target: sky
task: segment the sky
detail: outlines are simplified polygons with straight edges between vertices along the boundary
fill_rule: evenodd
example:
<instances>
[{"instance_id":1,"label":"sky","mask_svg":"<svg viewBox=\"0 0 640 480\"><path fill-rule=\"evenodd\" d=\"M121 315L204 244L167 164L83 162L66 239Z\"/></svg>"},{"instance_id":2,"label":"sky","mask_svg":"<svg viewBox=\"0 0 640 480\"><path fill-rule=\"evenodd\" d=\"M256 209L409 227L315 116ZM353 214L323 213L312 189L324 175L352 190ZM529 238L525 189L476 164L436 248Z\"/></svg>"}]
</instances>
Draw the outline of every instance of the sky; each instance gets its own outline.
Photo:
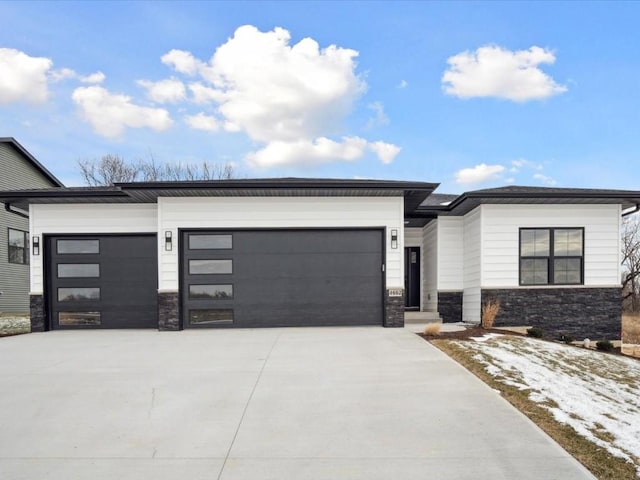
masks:
<instances>
[{"instance_id":1,"label":"sky","mask_svg":"<svg viewBox=\"0 0 640 480\"><path fill-rule=\"evenodd\" d=\"M439 193L454 193L508 185L640 189L640 3L636 2L238 2L0 2L0 137L13 137L68 186L82 185L78 162L113 154L131 161L151 158L160 163L231 163L240 177L310 177L406 180L440 183Z\"/></svg>"}]
</instances>

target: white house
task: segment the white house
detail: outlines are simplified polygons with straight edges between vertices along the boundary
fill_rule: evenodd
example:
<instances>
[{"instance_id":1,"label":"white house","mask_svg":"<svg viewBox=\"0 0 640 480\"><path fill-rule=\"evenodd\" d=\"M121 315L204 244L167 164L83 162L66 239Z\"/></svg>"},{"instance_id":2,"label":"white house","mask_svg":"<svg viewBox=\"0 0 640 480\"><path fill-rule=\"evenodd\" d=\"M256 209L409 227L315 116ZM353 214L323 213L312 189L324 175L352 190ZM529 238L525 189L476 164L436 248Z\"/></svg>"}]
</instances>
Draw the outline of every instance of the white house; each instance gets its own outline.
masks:
<instances>
[{"instance_id":1,"label":"white house","mask_svg":"<svg viewBox=\"0 0 640 480\"><path fill-rule=\"evenodd\" d=\"M632 191L511 187L468 192L458 196L433 194L437 184L421 182L282 178L188 182L124 183L113 186L0 192L0 200L11 207L29 209L32 252L30 283L32 331L65 328L156 328L176 331L184 328L346 325L403 326L405 309L439 313L444 321L480 321L482 303L495 297L503 304L497 323L540 325L551 331L611 338L619 336L621 303L620 268L620 217L640 203L640 192Z\"/></svg>"}]
</instances>

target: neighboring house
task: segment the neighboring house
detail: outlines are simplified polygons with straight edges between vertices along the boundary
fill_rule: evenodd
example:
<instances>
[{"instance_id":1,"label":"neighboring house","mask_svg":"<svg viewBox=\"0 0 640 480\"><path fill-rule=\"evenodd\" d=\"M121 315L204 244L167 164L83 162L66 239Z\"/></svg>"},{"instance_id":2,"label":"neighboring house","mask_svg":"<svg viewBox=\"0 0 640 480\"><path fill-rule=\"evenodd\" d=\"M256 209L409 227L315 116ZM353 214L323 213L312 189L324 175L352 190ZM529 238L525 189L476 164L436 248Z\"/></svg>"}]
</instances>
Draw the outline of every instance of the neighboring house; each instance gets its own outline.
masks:
<instances>
[{"instance_id":1,"label":"neighboring house","mask_svg":"<svg viewBox=\"0 0 640 480\"><path fill-rule=\"evenodd\" d=\"M16 209L10 210L1 208L0 216L0 312L9 313L29 313L29 228L28 211ZM15 139L0 137L0 190L9 190L62 187L62 183L49 172L23 147Z\"/></svg>"},{"instance_id":2,"label":"neighboring house","mask_svg":"<svg viewBox=\"0 0 640 480\"><path fill-rule=\"evenodd\" d=\"M31 264L31 297L32 329L148 327L174 331L182 328L348 325L403 326L405 309L439 313L446 322L480 322L482 303L496 297L503 305L496 324L540 325L550 331L594 338L619 338L621 296L620 273L620 217L640 204L640 191L510 187L470 192L457 196L433 194L437 184L419 182L282 178L188 182L124 183L111 187L53 189L0 193L0 201L30 210L32 238L41 245Z\"/></svg>"}]
</instances>

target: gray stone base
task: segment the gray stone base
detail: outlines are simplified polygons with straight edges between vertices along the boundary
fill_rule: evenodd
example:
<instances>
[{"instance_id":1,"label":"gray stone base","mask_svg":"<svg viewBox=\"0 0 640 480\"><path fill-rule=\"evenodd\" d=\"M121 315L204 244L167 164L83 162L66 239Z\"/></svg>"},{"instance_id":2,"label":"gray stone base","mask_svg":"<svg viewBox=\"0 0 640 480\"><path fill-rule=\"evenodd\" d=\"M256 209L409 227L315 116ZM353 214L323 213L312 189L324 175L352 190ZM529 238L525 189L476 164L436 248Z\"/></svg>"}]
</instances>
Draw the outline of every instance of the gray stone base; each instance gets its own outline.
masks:
<instances>
[{"instance_id":1,"label":"gray stone base","mask_svg":"<svg viewBox=\"0 0 640 480\"><path fill-rule=\"evenodd\" d=\"M483 289L481 295L483 305L488 299L497 298L501 303L501 308L494 325L498 326L529 325L543 328L547 337L556 338L563 334L569 334L577 340L588 338L595 340L605 339L612 340L619 340L621 336L621 288L553 288Z\"/></svg>"},{"instance_id":2,"label":"gray stone base","mask_svg":"<svg viewBox=\"0 0 640 480\"><path fill-rule=\"evenodd\" d=\"M437 299L438 311L444 323L458 322L462 321L463 291L449 292L440 292L439 290Z\"/></svg>"},{"instance_id":3,"label":"gray stone base","mask_svg":"<svg viewBox=\"0 0 640 480\"><path fill-rule=\"evenodd\" d=\"M30 294L30 314L31 332L43 332L47 330L46 325L46 318L44 306L44 299L43 295L39 294Z\"/></svg>"},{"instance_id":4,"label":"gray stone base","mask_svg":"<svg viewBox=\"0 0 640 480\"><path fill-rule=\"evenodd\" d=\"M179 317L179 292L158 292L158 330L163 331L176 331L181 329Z\"/></svg>"},{"instance_id":5,"label":"gray stone base","mask_svg":"<svg viewBox=\"0 0 640 480\"><path fill-rule=\"evenodd\" d=\"M385 308L384 327L404 327L404 310L405 304L404 293L400 296L389 296L389 289L387 289L385 293L385 299L384 304ZM392 289L397 291L399 289Z\"/></svg>"}]
</instances>

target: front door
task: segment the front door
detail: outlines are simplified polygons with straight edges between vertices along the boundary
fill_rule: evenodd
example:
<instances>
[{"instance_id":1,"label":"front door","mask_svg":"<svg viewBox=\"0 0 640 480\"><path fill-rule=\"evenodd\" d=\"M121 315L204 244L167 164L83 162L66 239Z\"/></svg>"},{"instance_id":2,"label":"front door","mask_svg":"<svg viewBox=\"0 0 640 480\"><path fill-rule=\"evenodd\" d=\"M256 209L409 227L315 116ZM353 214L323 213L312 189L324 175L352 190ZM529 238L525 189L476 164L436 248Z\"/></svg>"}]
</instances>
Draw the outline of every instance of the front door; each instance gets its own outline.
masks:
<instances>
[{"instance_id":1,"label":"front door","mask_svg":"<svg viewBox=\"0 0 640 480\"><path fill-rule=\"evenodd\" d=\"M420 309L420 247L405 247L405 307L408 309Z\"/></svg>"}]
</instances>

